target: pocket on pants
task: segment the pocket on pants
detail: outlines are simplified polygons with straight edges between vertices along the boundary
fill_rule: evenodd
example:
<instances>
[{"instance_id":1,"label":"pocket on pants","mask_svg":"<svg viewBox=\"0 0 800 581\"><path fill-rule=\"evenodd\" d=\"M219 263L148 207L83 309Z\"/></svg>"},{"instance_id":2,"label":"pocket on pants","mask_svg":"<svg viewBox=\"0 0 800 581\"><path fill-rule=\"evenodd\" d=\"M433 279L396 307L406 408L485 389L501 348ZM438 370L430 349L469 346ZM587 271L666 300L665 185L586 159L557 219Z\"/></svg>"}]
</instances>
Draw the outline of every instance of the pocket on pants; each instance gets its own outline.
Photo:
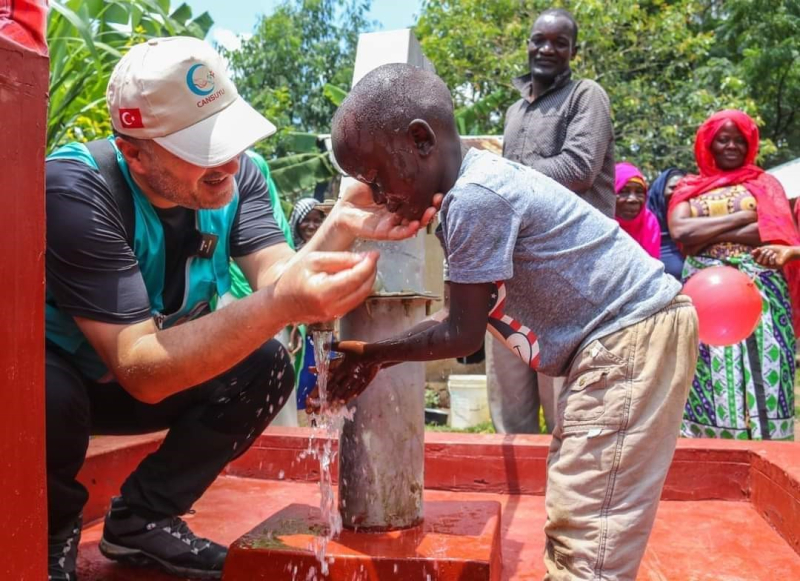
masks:
<instances>
[{"instance_id":1,"label":"pocket on pants","mask_svg":"<svg viewBox=\"0 0 800 581\"><path fill-rule=\"evenodd\" d=\"M598 341L593 341L581 352L581 359L576 363L565 390L564 419L564 428L577 424L591 423L613 427L619 426L622 418L626 395L627 375L627 364L623 358L609 351Z\"/></svg>"}]
</instances>

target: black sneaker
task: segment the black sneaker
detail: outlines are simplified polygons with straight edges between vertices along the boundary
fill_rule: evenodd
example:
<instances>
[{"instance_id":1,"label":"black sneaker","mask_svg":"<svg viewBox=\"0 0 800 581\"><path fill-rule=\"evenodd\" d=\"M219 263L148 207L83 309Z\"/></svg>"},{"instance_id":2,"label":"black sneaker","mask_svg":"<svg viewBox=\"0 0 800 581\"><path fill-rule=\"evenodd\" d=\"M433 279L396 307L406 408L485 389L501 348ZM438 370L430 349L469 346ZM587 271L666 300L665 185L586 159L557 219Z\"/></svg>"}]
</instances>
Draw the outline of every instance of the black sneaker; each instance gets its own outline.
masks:
<instances>
[{"instance_id":1,"label":"black sneaker","mask_svg":"<svg viewBox=\"0 0 800 581\"><path fill-rule=\"evenodd\" d=\"M77 553L82 529L82 519L80 515L75 521L63 529L48 536L48 581L77 581L76 568Z\"/></svg>"},{"instance_id":2,"label":"black sneaker","mask_svg":"<svg viewBox=\"0 0 800 581\"><path fill-rule=\"evenodd\" d=\"M111 507L105 519L103 535L99 547L100 551L106 558L138 566L156 566L169 573L175 575L203 579L220 579L228 548L203 538L197 537L189 528L185 521L178 517L173 517L152 521L133 513L120 496L112 499Z\"/></svg>"}]
</instances>

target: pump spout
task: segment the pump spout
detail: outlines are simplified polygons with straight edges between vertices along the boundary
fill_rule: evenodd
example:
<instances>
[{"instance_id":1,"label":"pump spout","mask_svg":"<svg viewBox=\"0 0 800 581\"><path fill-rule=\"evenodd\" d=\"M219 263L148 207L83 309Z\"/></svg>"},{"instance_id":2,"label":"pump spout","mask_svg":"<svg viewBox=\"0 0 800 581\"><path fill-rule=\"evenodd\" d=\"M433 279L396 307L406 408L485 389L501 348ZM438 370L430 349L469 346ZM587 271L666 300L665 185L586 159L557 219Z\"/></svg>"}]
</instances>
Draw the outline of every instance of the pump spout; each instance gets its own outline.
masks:
<instances>
[{"instance_id":1,"label":"pump spout","mask_svg":"<svg viewBox=\"0 0 800 581\"><path fill-rule=\"evenodd\" d=\"M334 330L335 320L329 320L331 321L326 321L311 323L308 327L308 331L312 333L317 332L333 332Z\"/></svg>"}]
</instances>

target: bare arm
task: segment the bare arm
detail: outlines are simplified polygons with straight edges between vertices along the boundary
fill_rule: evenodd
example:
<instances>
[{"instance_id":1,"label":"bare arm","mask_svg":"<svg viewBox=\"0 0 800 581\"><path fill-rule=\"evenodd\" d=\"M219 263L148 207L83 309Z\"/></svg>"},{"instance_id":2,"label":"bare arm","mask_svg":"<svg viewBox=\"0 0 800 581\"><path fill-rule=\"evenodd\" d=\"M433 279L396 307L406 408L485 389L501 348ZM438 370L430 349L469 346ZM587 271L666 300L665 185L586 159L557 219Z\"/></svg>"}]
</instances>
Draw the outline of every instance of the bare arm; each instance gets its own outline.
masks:
<instances>
[{"instance_id":1,"label":"bare arm","mask_svg":"<svg viewBox=\"0 0 800 581\"><path fill-rule=\"evenodd\" d=\"M747 245L755 247L761 245L762 243L757 222L752 222L748 224L722 233L710 240L708 244L723 242L729 242Z\"/></svg>"},{"instance_id":2,"label":"bare arm","mask_svg":"<svg viewBox=\"0 0 800 581\"><path fill-rule=\"evenodd\" d=\"M324 251L340 251L349 249L357 237L373 239L392 240L401 240L413 235L421 228L431 221L435 215L436 207L429 208L421 220L408 222L388 212L385 207L374 204L369 186L359 182L350 187L314 236L297 254L286 244L275 245L261 250L247 256L235 259L253 289L264 288L275 282L295 255L305 256L313 252ZM434 202L438 207L441 202L442 195L436 195Z\"/></svg>"},{"instance_id":3,"label":"bare arm","mask_svg":"<svg viewBox=\"0 0 800 581\"><path fill-rule=\"evenodd\" d=\"M333 254L316 253L289 262L275 283L258 289L251 295L209 315L166 330L158 330L152 320L130 325L116 325L76 317L76 323L122 386L136 398L148 403L156 403L171 395L208 380L225 371L240 361L289 323L332 319L352 309L370 293L376 274L377 255Z\"/></svg>"},{"instance_id":4,"label":"bare arm","mask_svg":"<svg viewBox=\"0 0 800 581\"><path fill-rule=\"evenodd\" d=\"M443 359L463 356L473 354L481 346L487 326L490 297L495 288L493 284L459 284L451 283L450 296L450 308L445 319L435 324L427 323L417 332L367 345L364 354L376 362L423 361Z\"/></svg>"},{"instance_id":5,"label":"bare arm","mask_svg":"<svg viewBox=\"0 0 800 581\"><path fill-rule=\"evenodd\" d=\"M766 245L754 249L752 252L754 258L760 265L771 268L783 268L788 262L800 259L800 246Z\"/></svg>"},{"instance_id":6,"label":"bare arm","mask_svg":"<svg viewBox=\"0 0 800 581\"><path fill-rule=\"evenodd\" d=\"M414 235L434 218L443 197L440 193L434 196L432 203L419 221L407 221L389 212L386 207L373 203L371 190L368 185L358 182L349 187L312 239L297 253L291 250L287 244L276 245L244 257L237 258L236 261L253 289L260 289L274 283L295 255L302 257L314 252L324 252L348 250L357 238L384 240L402 240Z\"/></svg>"},{"instance_id":7,"label":"bare arm","mask_svg":"<svg viewBox=\"0 0 800 581\"><path fill-rule=\"evenodd\" d=\"M408 221L388 211L385 205L377 204L373 200L371 187L363 183L357 182L348 188L314 236L299 252L328 251L348 250L356 238L376 240L403 240L415 235L420 229L425 227L433 220L443 198L442 194L434 195L430 206L419 220Z\"/></svg>"},{"instance_id":8,"label":"bare arm","mask_svg":"<svg viewBox=\"0 0 800 581\"><path fill-rule=\"evenodd\" d=\"M265 248L243 257L238 257L234 259L244 274L251 288L255 291L266 288L275 283L296 254L285 242Z\"/></svg>"},{"instance_id":9,"label":"bare arm","mask_svg":"<svg viewBox=\"0 0 800 581\"><path fill-rule=\"evenodd\" d=\"M673 240L687 247L696 248L702 248L715 241L719 242L718 237L730 231L734 231L742 227L752 224L757 224L757 213L752 211L743 211L719 217L692 217L689 202L683 202L676 207L669 217L669 226L670 234Z\"/></svg>"},{"instance_id":10,"label":"bare arm","mask_svg":"<svg viewBox=\"0 0 800 581\"><path fill-rule=\"evenodd\" d=\"M684 246L684 254L691 256L698 254L702 249L712 244L726 242L737 243L757 247L762 243L757 222L753 223L726 231L703 243L695 246Z\"/></svg>"},{"instance_id":11,"label":"bare arm","mask_svg":"<svg viewBox=\"0 0 800 581\"><path fill-rule=\"evenodd\" d=\"M375 343L367 344L355 341L340 343L340 349L344 354L344 359L332 373L328 385L329 400L346 402L360 394L369 384L380 368L399 362L410 361L426 361L453 358L472 354L481 346L487 326L490 299L495 287L491 284L459 284L451 283L451 306L446 318L440 322L425 321L410 331L399 336Z\"/></svg>"}]
</instances>

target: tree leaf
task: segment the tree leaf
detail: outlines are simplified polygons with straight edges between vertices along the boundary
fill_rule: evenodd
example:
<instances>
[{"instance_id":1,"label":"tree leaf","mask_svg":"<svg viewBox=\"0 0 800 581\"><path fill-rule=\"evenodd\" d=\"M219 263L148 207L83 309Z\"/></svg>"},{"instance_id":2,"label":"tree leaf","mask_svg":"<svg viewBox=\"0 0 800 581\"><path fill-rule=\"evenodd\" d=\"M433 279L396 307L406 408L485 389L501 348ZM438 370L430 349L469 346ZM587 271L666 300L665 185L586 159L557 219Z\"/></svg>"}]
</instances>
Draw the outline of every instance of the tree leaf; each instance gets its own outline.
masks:
<instances>
[{"instance_id":1,"label":"tree leaf","mask_svg":"<svg viewBox=\"0 0 800 581\"><path fill-rule=\"evenodd\" d=\"M64 5L58 0L53 0L52 7L54 11L62 15L66 20L70 22L83 40L87 48L92 56L99 60L99 56L95 47L92 32L88 24L81 19L74 11Z\"/></svg>"},{"instance_id":2,"label":"tree leaf","mask_svg":"<svg viewBox=\"0 0 800 581\"><path fill-rule=\"evenodd\" d=\"M187 3L183 3L176 9L170 14L170 18L181 24L186 24L192 17L192 11L191 7Z\"/></svg>"},{"instance_id":3,"label":"tree leaf","mask_svg":"<svg viewBox=\"0 0 800 581\"><path fill-rule=\"evenodd\" d=\"M294 163L288 163L284 157L284 163L270 162L271 174L280 193L284 196L295 198L299 195L312 192L318 183L325 182L335 175L335 171L327 158L327 153L314 155L292 156Z\"/></svg>"},{"instance_id":4,"label":"tree leaf","mask_svg":"<svg viewBox=\"0 0 800 581\"><path fill-rule=\"evenodd\" d=\"M129 24L130 20L130 10L121 4L114 2L108 2L103 16L105 21L118 24Z\"/></svg>"},{"instance_id":5,"label":"tree leaf","mask_svg":"<svg viewBox=\"0 0 800 581\"><path fill-rule=\"evenodd\" d=\"M326 83L323 89L324 94L335 106L339 107L347 96L348 92L345 90L335 85L328 83Z\"/></svg>"},{"instance_id":6,"label":"tree leaf","mask_svg":"<svg viewBox=\"0 0 800 581\"><path fill-rule=\"evenodd\" d=\"M197 37L205 38L210 30L214 26L214 21L210 14L206 11L191 21L191 25L197 26L202 35Z\"/></svg>"},{"instance_id":7,"label":"tree leaf","mask_svg":"<svg viewBox=\"0 0 800 581\"><path fill-rule=\"evenodd\" d=\"M290 151L302 153L310 153L319 152L318 139L318 135L314 133L298 132L287 132L283 137L283 145Z\"/></svg>"}]
</instances>

